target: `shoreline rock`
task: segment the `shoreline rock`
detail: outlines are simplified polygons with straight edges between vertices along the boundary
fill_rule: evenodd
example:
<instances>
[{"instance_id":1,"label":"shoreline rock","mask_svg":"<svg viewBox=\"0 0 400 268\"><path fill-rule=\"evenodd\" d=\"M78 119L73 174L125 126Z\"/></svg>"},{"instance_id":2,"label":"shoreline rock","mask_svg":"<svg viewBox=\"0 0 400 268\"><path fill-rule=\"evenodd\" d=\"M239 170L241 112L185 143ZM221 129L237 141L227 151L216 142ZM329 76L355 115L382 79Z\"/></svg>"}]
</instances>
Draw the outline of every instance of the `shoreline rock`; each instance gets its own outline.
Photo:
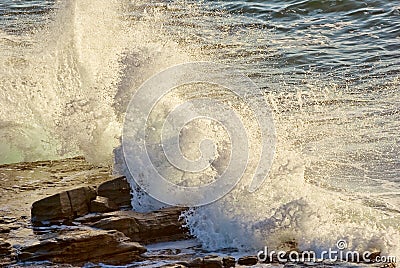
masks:
<instances>
[{"instance_id":1,"label":"shoreline rock","mask_svg":"<svg viewBox=\"0 0 400 268\"><path fill-rule=\"evenodd\" d=\"M12 262L14 258L13 257L15 256L12 256L12 248L10 243L2 239L0 239L0 267L2 267Z\"/></svg>"},{"instance_id":2,"label":"shoreline rock","mask_svg":"<svg viewBox=\"0 0 400 268\"><path fill-rule=\"evenodd\" d=\"M100 196L96 196L96 198L90 202L90 209L89 209L91 213L103 213L110 212L118 210L119 207L111 200L110 200L106 197Z\"/></svg>"},{"instance_id":3,"label":"shoreline rock","mask_svg":"<svg viewBox=\"0 0 400 268\"><path fill-rule=\"evenodd\" d=\"M131 191L132 191L129 183L123 175L114 179L106 181L100 184L97 188L97 195L106 198L111 201L120 208L132 209L131 204L131 198L132 200Z\"/></svg>"},{"instance_id":4,"label":"shoreline rock","mask_svg":"<svg viewBox=\"0 0 400 268\"><path fill-rule=\"evenodd\" d=\"M23 262L40 261L50 261L56 263L81 264L88 262L101 263L116 265L127 264L134 261L138 261L144 259L140 255L146 251L146 248L136 242L133 242L122 233L114 230L105 230L87 229L83 230L82 229L63 231L50 238L40 241L39 243L21 248L18 256L18 260Z\"/></svg>"},{"instance_id":5,"label":"shoreline rock","mask_svg":"<svg viewBox=\"0 0 400 268\"><path fill-rule=\"evenodd\" d=\"M174 241L188 238L188 230L183 227L184 223L180 217L185 208L171 207L147 213L140 213L130 210L125 210L130 206L131 193L129 184L124 177L118 177L102 183L98 186L85 186L61 192L34 202L31 209L31 219L34 233L38 235L40 241L31 246L22 247L18 254L18 260L23 262L30 261L42 261L46 260L56 263L66 263L73 264L87 262L123 265L144 259L141 255L147 249L139 243L146 243L170 241ZM60 226L67 225L70 229ZM65 229L60 231L60 227Z\"/></svg>"},{"instance_id":6,"label":"shoreline rock","mask_svg":"<svg viewBox=\"0 0 400 268\"><path fill-rule=\"evenodd\" d=\"M62 192L37 201L33 203L31 211L31 220L33 225L38 225L58 223L69 221L79 216L82 216L89 213L90 205L91 200L95 199L96 195L95 188L88 186L86 187L82 187Z\"/></svg>"},{"instance_id":7,"label":"shoreline rock","mask_svg":"<svg viewBox=\"0 0 400 268\"><path fill-rule=\"evenodd\" d=\"M34 226L44 226L54 224L70 223L74 219L92 212L100 212L99 213L116 211L122 209L131 209L130 203L131 195L130 187L125 177L118 177L100 184L98 187L89 186L81 187L61 192L36 201L32 204L31 213L31 221Z\"/></svg>"},{"instance_id":8,"label":"shoreline rock","mask_svg":"<svg viewBox=\"0 0 400 268\"><path fill-rule=\"evenodd\" d=\"M237 262L239 265L250 266L254 265L258 263L258 260L256 256L245 256L240 258L239 258Z\"/></svg>"},{"instance_id":9,"label":"shoreline rock","mask_svg":"<svg viewBox=\"0 0 400 268\"><path fill-rule=\"evenodd\" d=\"M106 230L116 230L121 232L134 241L146 243L168 241L173 241L188 238L188 230L183 227L184 223L180 217L185 208L173 207L163 209L147 213L141 213L130 210L117 210L125 208L126 198L131 196L130 192L126 189L129 185L124 177L119 177L103 183L97 188L90 186L82 187L62 192L34 202L31 211L31 220L34 227L64 224L71 225L84 225L95 228ZM96 194L107 195L105 188L112 193L105 197Z\"/></svg>"},{"instance_id":10,"label":"shoreline rock","mask_svg":"<svg viewBox=\"0 0 400 268\"><path fill-rule=\"evenodd\" d=\"M105 230L117 230L123 233L134 241L144 243L148 243L180 240L188 238L188 230L183 227L184 223L179 217L186 208L172 207L146 213L140 213L133 211L118 211L100 214L89 214L80 218L75 219L75 221L88 226Z\"/></svg>"}]
</instances>

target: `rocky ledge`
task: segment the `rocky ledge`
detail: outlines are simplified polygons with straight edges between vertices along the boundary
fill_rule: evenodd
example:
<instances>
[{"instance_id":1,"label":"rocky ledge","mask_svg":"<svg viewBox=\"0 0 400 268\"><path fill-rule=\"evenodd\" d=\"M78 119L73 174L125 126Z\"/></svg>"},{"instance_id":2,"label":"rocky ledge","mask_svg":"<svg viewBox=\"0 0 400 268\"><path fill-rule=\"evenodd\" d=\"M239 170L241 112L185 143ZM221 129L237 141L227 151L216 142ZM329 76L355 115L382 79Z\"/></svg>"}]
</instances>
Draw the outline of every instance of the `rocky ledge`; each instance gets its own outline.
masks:
<instances>
[{"instance_id":1,"label":"rocky ledge","mask_svg":"<svg viewBox=\"0 0 400 268\"><path fill-rule=\"evenodd\" d=\"M260 263L255 255L236 258L225 254L209 255L189 235L180 216L186 208L170 207L148 213L140 213L133 211L130 203L131 195L130 185L124 177L113 177L109 167L93 166L80 157L56 161L44 161L32 163L22 163L0 166L0 267L99 267L99 264L129 267L186 267L201 268L246 267L271 267L292 268L313 266L314 267L381 267L394 268L395 264L365 264L331 263L322 261L318 263L280 263L275 259Z\"/></svg>"},{"instance_id":2,"label":"rocky ledge","mask_svg":"<svg viewBox=\"0 0 400 268\"><path fill-rule=\"evenodd\" d=\"M80 266L86 263L100 263L116 265L123 265L143 260L142 254L147 251L144 244L153 242L171 241L188 238L187 232L180 217L183 208L167 208L149 213L139 213L132 211L131 202L131 188L125 177L114 177L108 167L99 167L88 164L83 158L73 158L57 161L44 161L33 163L22 163L0 166L1 203L0 212L0 267L6 266L17 267L33 263L37 266L39 261L46 261L52 263L76 265Z\"/></svg>"},{"instance_id":3,"label":"rocky ledge","mask_svg":"<svg viewBox=\"0 0 400 268\"><path fill-rule=\"evenodd\" d=\"M67 263L77 265L81 265L88 262L118 265L127 264L144 259L141 255L147 249L139 243L170 241L188 238L187 230L182 227L183 223L180 219L183 208L167 208L149 213L138 213L131 210L130 202L131 198L130 186L125 177L115 177L98 185L84 186L59 192L34 202L31 208L31 228L38 241L32 244L19 247L15 255L15 260L20 262L47 261L55 263ZM11 252L9 243L2 243L4 255L10 256Z\"/></svg>"},{"instance_id":4,"label":"rocky ledge","mask_svg":"<svg viewBox=\"0 0 400 268\"><path fill-rule=\"evenodd\" d=\"M120 264L126 264L135 261L142 260L141 254L146 252L146 248L137 242L133 242L122 233L114 230L80 229L74 230L64 230L58 233L54 233L36 244L24 247L18 252L18 260L24 262L31 261L50 261L56 263L68 263L77 265L81 265L87 262L101 263L117 265Z\"/></svg>"},{"instance_id":5,"label":"rocky ledge","mask_svg":"<svg viewBox=\"0 0 400 268\"><path fill-rule=\"evenodd\" d=\"M130 203L131 197L129 182L123 177L118 177L105 182L96 187L90 186L85 186L61 192L40 200L33 203L31 213L31 219L34 226L64 223L68 223L77 217L85 215L89 213L98 213L114 211L121 209L131 209Z\"/></svg>"}]
</instances>

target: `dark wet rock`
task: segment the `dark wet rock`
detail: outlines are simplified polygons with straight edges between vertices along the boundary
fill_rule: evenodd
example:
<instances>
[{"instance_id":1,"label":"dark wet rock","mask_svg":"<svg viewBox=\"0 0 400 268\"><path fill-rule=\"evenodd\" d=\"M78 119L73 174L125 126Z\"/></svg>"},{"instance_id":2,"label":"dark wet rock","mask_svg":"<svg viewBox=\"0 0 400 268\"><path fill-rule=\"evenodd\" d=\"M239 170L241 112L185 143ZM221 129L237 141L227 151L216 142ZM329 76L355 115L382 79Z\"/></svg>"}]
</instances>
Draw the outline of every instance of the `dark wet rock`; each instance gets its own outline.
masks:
<instances>
[{"instance_id":1,"label":"dark wet rock","mask_svg":"<svg viewBox=\"0 0 400 268\"><path fill-rule=\"evenodd\" d=\"M12 249L11 244L6 241L5 241L2 239L0 239L0 267L9 267L7 266L14 262L15 262L15 255L12 251Z\"/></svg>"},{"instance_id":2,"label":"dark wet rock","mask_svg":"<svg viewBox=\"0 0 400 268\"><path fill-rule=\"evenodd\" d=\"M51 223L55 223L67 221L86 214L89 212L90 202L96 197L96 193L93 187L87 186L71 190L62 192L45 198L40 200L33 203L31 211L31 220L34 225L40 225L46 222Z\"/></svg>"},{"instance_id":3,"label":"dark wet rock","mask_svg":"<svg viewBox=\"0 0 400 268\"><path fill-rule=\"evenodd\" d=\"M203 267L212 268L222 268L223 266L223 259L221 257L215 256L207 256L203 258Z\"/></svg>"},{"instance_id":4,"label":"dark wet rock","mask_svg":"<svg viewBox=\"0 0 400 268\"><path fill-rule=\"evenodd\" d=\"M114 203L119 207L131 207L131 189L130 185L125 177L119 177L105 182L99 185L97 191L97 195L100 196L108 198L108 199Z\"/></svg>"},{"instance_id":5,"label":"dark wet rock","mask_svg":"<svg viewBox=\"0 0 400 268\"><path fill-rule=\"evenodd\" d=\"M258 263L258 260L256 256L245 256L238 259L238 264L240 265L249 266L254 265Z\"/></svg>"},{"instance_id":6,"label":"dark wet rock","mask_svg":"<svg viewBox=\"0 0 400 268\"><path fill-rule=\"evenodd\" d=\"M152 242L173 241L187 238L187 230L182 227L183 222L180 218L183 208L172 207L174 208L167 208L148 213L140 213L132 211L118 211L100 214L90 214L76 219L75 221L93 227L105 230L117 230L123 233L134 241L146 243Z\"/></svg>"},{"instance_id":7,"label":"dark wet rock","mask_svg":"<svg viewBox=\"0 0 400 268\"><path fill-rule=\"evenodd\" d=\"M89 262L96 263L103 263L113 265L118 265L127 264L133 261L142 260L141 254L145 252L146 248L136 242L132 242L120 232L113 230L98 230L92 229L88 230L74 230L64 231L52 237L43 240L33 245L21 248L17 258L22 262L31 261L40 261L47 260L56 263L68 263L73 264Z\"/></svg>"},{"instance_id":8,"label":"dark wet rock","mask_svg":"<svg viewBox=\"0 0 400 268\"><path fill-rule=\"evenodd\" d=\"M11 255L12 247L11 249L11 244L1 239L0 240L0 258L2 257Z\"/></svg>"},{"instance_id":9,"label":"dark wet rock","mask_svg":"<svg viewBox=\"0 0 400 268\"><path fill-rule=\"evenodd\" d=\"M108 198L100 196L97 196L96 199L92 200L90 203L90 212L95 213L101 213L110 212L118 210L119 207L113 202L108 199Z\"/></svg>"},{"instance_id":10,"label":"dark wet rock","mask_svg":"<svg viewBox=\"0 0 400 268\"><path fill-rule=\"evenodd\" d=\"M223 262L223 267L235 267L236 261L234 257L229 256L225 256L225 258L224 256L222 260Z\"/></svg>"},{"instance_id":11,"label":"dark wet rock","mask_svg":"<svg viewBox=\"0 0 400 268\"><path fill-rule=\"evenodd\" d=\"M8 227L10 226L4 225L0 225L0 234L6 234L10 232L12 230Z\"/></svg>"},{"instance_id":12,"label":"dark wet rock","mask_svg":"<svg viewBox=\"0 0 400 268\"><path fill-rule=\"evenodd\" d=\"M223 266L223 261L221 257L217 256L206 256L203 258L196 258L192 260L188 263L188 267L197 268L222 268Z\"/></svg>"}]
</instances>

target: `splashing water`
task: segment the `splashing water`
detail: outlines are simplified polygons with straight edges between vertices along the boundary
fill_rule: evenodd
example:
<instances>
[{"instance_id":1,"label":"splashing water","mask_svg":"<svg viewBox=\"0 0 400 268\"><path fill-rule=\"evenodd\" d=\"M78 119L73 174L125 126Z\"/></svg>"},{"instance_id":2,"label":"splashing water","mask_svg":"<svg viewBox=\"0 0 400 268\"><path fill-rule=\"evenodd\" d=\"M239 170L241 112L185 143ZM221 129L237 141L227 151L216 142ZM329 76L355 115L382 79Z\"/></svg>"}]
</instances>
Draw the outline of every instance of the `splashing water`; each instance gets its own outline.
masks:
<instances>
[{"instance_id":1,"label":"splashing water","mask_svg":"<svg viewBox=\"0 0 400 268\"><path fill-rule=\"evenodd\" d=\"M68 1L57 4L57 13L49 23L31 34L19 36L1 31L0 40L5 52L1 54L1 89L2 109L0 113L2 149L0 159L2 163L56 158L82 154L90 161L100 163L112 163L112 151L119 143L121 123L120 113L124 111L125 98L153 72L171 64L185 60L185 56L171 56L178 53L173 43L166 42L162 43L153 37L156 31L147 26L145 20L134 25L126 21L123 14L123 6L117 1L98 1L95 5L90 1Z\"/></svg>"},{"instance_id":2,"label":"splashing water","mask_svg":"<svg viewBox=\"0 0 400 268\"><path fill-rule=\"evenodd\" d=\"M346 239L349 249L379 251L383 254L400 255L399 207L400 203L399 124L399 70L392 54L375 62L378 71L370 77L360 70L354 77L340 62L330 71L331 62L325 45L330 42L329 36L352 27L351 23L333 24L326 22L317 25L311 20L298 23L293 16L296 4L277 11L274 7L259 5L271 10L271 23L285 34L271 30L270 24L259 21L266 16L255 17L220 11L221 7L235 11L238 7L229 2L225 4L181 2L160 3L154 2L104 0L55 2L54 10L46 11L47 20L28 29L9 29L1 23L0 38L0 98L2 105L0 112L0 162L5 163L83 155L91 162L110 164L114 160L114 170L130 178L134 192L133 205L137 211L146 211L165 206L139 189L126 168L119 141L126 108L135 90L152 75L173 65L196 60L211 60L235 65L254 80L265 93L261 97L274 113L277 141L275 159L267 180L254 194L247 191L251 172L245 174L233 191L215 203L189 210L185 215L189 229L206 249L236 248L242 250L261 250L266 244L271 248L279 248L289 241L296 241L300 249L322 251L334 246L339 239ZM226 135L222 129L202 121L195 132L189 130L181 135L183 149L198 153L196 145L205 137L215 137L218 145L225 146L214 166L226 166ZM217 99L211 86L205 93L195 87L190 87L169 98L152 114L156 118L182 99L207 95ZM304 71L307 61L307 48L316 46L325 56L318 58L310 52L317 64ZM286 11L292 20L287 33L277 25ZM232 101L236 112L246 115L246 109L234 100L224 100L230 94L222 96L223 101ZM386 3L380 8L392 16L398 16L398 9ZM243 2L242 12L253 12L253 5ZM315 28L322 34L318 37L311 36L309 31ZM256 155L256 146L250 138L250 152ZM355 62L355 66L365 70L367 62ZM182 181L180 176L176 183L196 183L189 179ZM387 51L397 44L388 42ZM390 26L390 35L399 30ZM287 35L294 36L295 41L288 41ZM352 60L343 55L343 63ZM316 7L300 5L299 9ZM303 23L309 23L310 27L302 28ZM318 10L330 9L321 5ZM216 129L223 134L212 134Z\"/></svg>"}]
</instances>

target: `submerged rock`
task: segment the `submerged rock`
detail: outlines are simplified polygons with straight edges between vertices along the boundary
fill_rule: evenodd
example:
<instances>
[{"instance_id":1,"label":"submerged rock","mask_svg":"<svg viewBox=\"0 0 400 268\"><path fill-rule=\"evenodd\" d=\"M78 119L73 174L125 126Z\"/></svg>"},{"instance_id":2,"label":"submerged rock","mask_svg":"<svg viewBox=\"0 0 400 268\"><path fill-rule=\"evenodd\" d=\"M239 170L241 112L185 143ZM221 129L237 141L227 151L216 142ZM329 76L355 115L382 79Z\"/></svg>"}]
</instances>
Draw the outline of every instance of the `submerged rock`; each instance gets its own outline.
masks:
<instances>
[{"instance_id":1,"label":"submerged rock","mask_svg":"<svg viewBox=\"0 0 400 268\"><path fill-rule=\"evenodd\" d=\"M184 208L172 207L174 208L167 208L148 213L140 213L132 211L118 211L100 214L90 214L75 220L78 222L93 227L105 230L117 230L123 233L134 241L147 243L151 242L172 241L188 238L188 233L186 229L182 227L183 221L179 218Z\"/></svg>"},{"instance_id":2,"label":"submerged rock","mask_svg":"<svg viewBox=\"0 0 400 268\"><path fill-rule=\"evenodd\" d=\"M31 220L34 225L41 225L45 223L55 223L67 221L86 214L89 213L90 203L96 196L95 188L88 186L62 192L42 199L33 203L31 211Z\"/></svg>"},{"instance_id":3,"label":"submerged rock","mask_svg":"<svg viewBox=\"0 0 400 268\"><path fill-rule=\"evenodd\" d=\"M97 189L97 195L100 196L108 198L108 199L114 203L119 207L131 207L131 189L130 185L125 177L119 177L105 182L99 185Z\"/></svg>"},{"instance_id":4,"label":"submerged rock","mask_svg":"<svg viewBox=\"0 0 400 268\"><path fill-rule=\"evenodd\" d=\"M17 258L21 261L42 261L47 260L56 263L66 263L75 264L88 262L97 263L103 263L113 265L127 264L133 261L137 261L142 259L141 254L146 252L146 248L136 242L132 242L120 232L113 230L97 230L93 229L87 230L80 230L74 230L64 231L47 239L41 241L33 245L21 248Z\"/></svg>"}]
</instances>

